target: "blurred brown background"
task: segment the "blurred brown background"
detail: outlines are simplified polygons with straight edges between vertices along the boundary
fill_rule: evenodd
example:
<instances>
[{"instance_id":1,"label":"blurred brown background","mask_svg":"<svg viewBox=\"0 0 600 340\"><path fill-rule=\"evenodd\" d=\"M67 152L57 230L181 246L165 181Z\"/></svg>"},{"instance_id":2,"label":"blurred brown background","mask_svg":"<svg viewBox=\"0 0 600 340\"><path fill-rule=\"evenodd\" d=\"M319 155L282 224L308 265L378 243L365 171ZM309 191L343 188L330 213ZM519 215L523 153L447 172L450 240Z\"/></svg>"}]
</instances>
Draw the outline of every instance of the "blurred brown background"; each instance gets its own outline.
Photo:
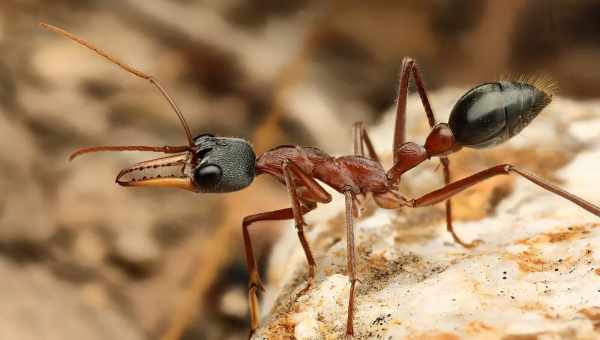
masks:
<instances>
[{"instance_id":1,"label":"blurred brown background","mask_svg":"<svg viewBox=\"0 0 600 340\"><path fill-rule=\"evenodd\" d=\"M88 155L69 164L66 157L74 148L93 145L122 144L179 145L186 140L173 112L150 84L126 73L66 39L38 28L40 20L65 28L161 80L183 110L194 133L208 132L251 139L259 153L273 146L292 143L316 145L334 154L351 152L351 123L360 119L372 125L393 104L398 70L402 56L413 56L420 65L428 88L469 87L505 74L549 74L558 82L562 95L579 98L597 98L600 84L600 3L593 1L440 0L394 1L222 0L121 1L73 0L53 1L7 0L0 2L0 186L3 194L0 209L0 339L176 339L244 339L247 330L246 279L240 221L244 215L285 206L286 192L269 178L258 178L253 186L239 193L219 196L160 190L132 190L116 186L113 179L120 168L147 158L148 154L122 153ZM252 228L258 256L264 272L269 248L282 228L266 223Z\"/></svg>"}]
</instances>

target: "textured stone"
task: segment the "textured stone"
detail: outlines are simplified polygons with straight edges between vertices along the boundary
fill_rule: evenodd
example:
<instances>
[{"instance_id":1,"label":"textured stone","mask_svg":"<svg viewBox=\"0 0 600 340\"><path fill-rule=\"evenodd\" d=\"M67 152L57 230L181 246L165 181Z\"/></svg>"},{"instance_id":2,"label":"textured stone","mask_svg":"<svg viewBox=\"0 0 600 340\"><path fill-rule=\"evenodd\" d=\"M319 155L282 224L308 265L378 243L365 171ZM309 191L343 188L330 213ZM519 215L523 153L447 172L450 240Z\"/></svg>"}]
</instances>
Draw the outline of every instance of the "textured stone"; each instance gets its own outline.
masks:
<instances>
[{"instance_id":1,"label":"textured stone","mask_svg":"<svg viewBox=\"0 0 600 340\"><path fill-rule=\"evenodd\" d=\"M458 213L467 196L470 200L469 210L478 210L480 214L459 214L454 228L466 240L482 239L483 243L473 250L465 249L454 243L445 229L442 206L396 211L385 210L367 204L363 217L356 220L357 263L360 282L357 286L354 326L357 339L408 339L440 338L497 339L514 336L585 339L598 337L597 328L600 305L600 224L599 219L579 207L516 176L503 176L461 193L453 202ZM265 307L268 314L256 338L273 338L291 336L301 339L336 339L342 337L345 331L349 284L346 274L346 246L344 232L343 199L337 198L329 207L319 207L307 220L313 225L308 237L318 263L315 284L304 294L306 271L305 260L292 227L275 249L271 264ZM517 164L523 160L531 171L542 173L568 190L596 204L600 201L598 186L600 170L600 148L598 103L581 104L558 98L544 113L517 137L498 149L449 158L456 178L466 176L464 168L478 170L508 160ZM435 170L437 161L413 170L404 178L411 196L416 196L441 185L441 173ZM390 112L380 126L370 129L378 150L389 160L393 118ZM422 135L425 117L413 97L409 106L409 129L413 135ZM447 90L430 96L434 107L443 107L442 118L461 91ZM561 161L550 162L545 150Z\"/></svg>"}]
</instances>

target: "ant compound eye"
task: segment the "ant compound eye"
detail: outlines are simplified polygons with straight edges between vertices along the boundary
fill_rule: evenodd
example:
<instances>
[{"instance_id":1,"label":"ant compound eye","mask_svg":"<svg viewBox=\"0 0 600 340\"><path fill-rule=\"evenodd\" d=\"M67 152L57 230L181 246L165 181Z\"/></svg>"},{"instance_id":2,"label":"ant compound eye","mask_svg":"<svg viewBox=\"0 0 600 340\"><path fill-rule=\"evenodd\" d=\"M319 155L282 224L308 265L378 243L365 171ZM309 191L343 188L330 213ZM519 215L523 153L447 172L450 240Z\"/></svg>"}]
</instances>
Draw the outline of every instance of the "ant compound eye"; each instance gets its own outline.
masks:
<instances>
[{"instance_id":1,"label":"ant compound eye","mask_svg":"<svg viewBox=\"0 0 600 340\"><path fill-rule=\"evenodd\" d=\"M201 188L213 188L217 186L221 180L222 176L222 171L220 167L216 165L210 164L202 167L196 170L194 175L194 179L197 185Z\"/></svg>"}]
</instances>

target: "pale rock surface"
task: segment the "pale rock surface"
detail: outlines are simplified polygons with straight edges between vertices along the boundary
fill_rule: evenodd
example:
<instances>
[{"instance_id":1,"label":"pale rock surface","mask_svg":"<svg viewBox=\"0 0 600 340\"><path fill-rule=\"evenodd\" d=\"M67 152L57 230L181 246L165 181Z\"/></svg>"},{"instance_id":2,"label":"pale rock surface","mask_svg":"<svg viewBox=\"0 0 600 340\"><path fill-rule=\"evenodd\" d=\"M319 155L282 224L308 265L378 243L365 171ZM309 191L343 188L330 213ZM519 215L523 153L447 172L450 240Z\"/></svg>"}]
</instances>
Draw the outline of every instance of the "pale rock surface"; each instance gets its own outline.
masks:
<instances>
[{"instance_id":1,"label":"pale rock surface","mask_svg":"<svg viewBox=\"0 0 600 340\"><path fill-rule=\"evenodd\" d=\"M600 220L584 210L516 176L501 176L462 193L453 200L456 219L455 228L464 240L482 239L483 243L473 250L465 249L454 243L445 229L442 206L396 211L380 209L368 203L362 217L356 220L357 267L361 281L357 287L354 324L356 339L592 339L600 336ZM269 283L263 306L263 325L254 338L340 339L345 331L349 284L346 274L346 242L344 234L343 199L335 194L336 200L308 215L308 238L318 263L315 283L306 293L302 293L307 273L305 260L291 223L288 232L274 249L267 279ZM496 150L474 152L464 151L451 158L454 180L493 165L507 162L518 164L551 180L566 189L596 204L600 204L600 102L579 103L558 98L523 133ZM417 197L441 185L442 176L435 161L416 168L403 178L407 196ZM389 164L394 115L390 112L379 126L370 130L378 151ZM410 138L421 143L427 130L423 113L417 98L409 99L409 132L422 137ZM451 107L462 91L446 90L430 96L435 109L439 105L439 121L446 121Z\"/></svg>"}]
</instances>

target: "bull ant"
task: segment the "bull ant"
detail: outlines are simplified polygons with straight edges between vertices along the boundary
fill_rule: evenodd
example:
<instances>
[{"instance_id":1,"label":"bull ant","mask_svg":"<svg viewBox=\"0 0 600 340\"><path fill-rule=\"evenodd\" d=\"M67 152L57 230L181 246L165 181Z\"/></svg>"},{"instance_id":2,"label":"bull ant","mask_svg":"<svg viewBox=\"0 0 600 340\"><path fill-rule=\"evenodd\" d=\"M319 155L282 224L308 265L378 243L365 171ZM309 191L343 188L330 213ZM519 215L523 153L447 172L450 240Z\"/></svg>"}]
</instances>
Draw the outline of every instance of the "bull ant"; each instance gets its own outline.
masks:
<instances>
[{"instance_id":1,"label":"bull ant","mask_svg":"<svg viewBox=\"0 0 600 340\"><path fill-rule=\"evenodd\" d=\"M354 155L333 157L317 148L292 145L278 146L256 157L251 145L243 139L201 134L193 138L185 119L174 101L156 79L119 61L82 39L57 27L41 23L43 28L56 32L90 49L133 75L147 80L159 90L176 113L184 129L188 144L183 146L99 146L79 149L70 155L70 160L82 154L103 151L149 151L175 155L144 161L122 170L116 177L116 183L122 186L139 187L173 187L201 193L222 193L238 191L250 185L255 177L262 174L269 174L286 187L291 201L291 207L248 216L243 219L242 228L249 277L249 299L252 335L259 325L258 290L263 290L252 249L249 228L255 222L271 220L293 220L308 263L308 289L314 279L316 263L304 234L304 215L316 208L318 203L329 203L332 197L317 181L324 183L345 196L347 239L347 269L350 285L346 332L348 339L353 336L353 318L356 278L354 235L354 215L362 201L370 194L378 206L385 209L416 208L445 202L447 229L455 241L467 249L476 246L479 240L469 243L462 241L453 229L451 197L487 179L500 175L515 174L577 205L595 215L600 217L600 207L566 191L532 173L511 164L497 165L451 183L448 156L464 148L484 148L496 146L516 135L532 121L552 100L553 86L542 82L502 81L481 84L471 89L461 97L452 109L448 123L438 123L431 108L418 68L414 60L406 57L402 63L397 100L396 122L393 143L393 165L387 172L380 162L363 123L354 124ZM405 198L397 189L403 174L431 157L439 157L443 168L445 186L417 198ZM409 80L412 75L431 129L424 145L405 141L406 104Z\"/></svg>"}]
</instances>

